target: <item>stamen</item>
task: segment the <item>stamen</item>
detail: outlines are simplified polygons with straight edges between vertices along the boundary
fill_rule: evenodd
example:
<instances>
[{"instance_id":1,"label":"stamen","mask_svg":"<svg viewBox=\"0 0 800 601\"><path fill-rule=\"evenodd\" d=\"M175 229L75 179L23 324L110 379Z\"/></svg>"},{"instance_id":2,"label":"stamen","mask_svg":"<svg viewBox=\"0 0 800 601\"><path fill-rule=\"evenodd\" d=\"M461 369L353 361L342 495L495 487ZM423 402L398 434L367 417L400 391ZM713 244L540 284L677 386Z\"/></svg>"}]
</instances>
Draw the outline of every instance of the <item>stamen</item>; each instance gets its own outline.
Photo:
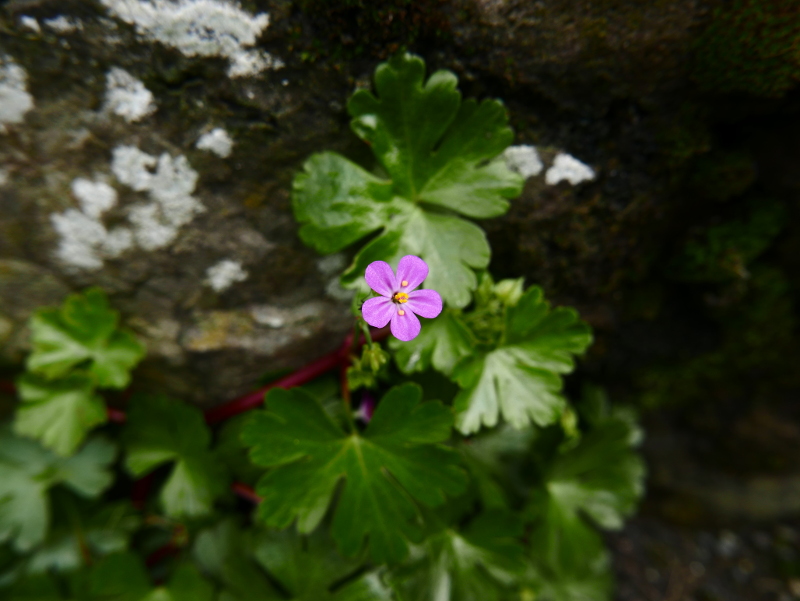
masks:
<instances>
[{"instance_id":1,"label":"stamen","mask_svg":"<svg viewBox=\"0 0 800 601\"><path fill-rule=\"evenodd\" d=\"M403 310L398 310L398 315L402 316L405 315L405 311Z\"/></svg>"},{"instance_id":2,"label":"stamen","mask_svg":"<svg viewBox=\"0 0 800 601\"><path fill-rule=\"evenodd\" d=\"M408 281L404 280L401 283L402 286L404 287L408 286Z\"/></svg>"},{"instance_id":3,"label":"stamen","mask_svg":"<svg viewBox=\"0 0 800 601\"><path fill-rule=\"evenodd\" d=\"M394 298L395 302L400 303L405 303L408 301L409 295L403 292L399 292L394 295Z\"/></svg>"}]
</instances>

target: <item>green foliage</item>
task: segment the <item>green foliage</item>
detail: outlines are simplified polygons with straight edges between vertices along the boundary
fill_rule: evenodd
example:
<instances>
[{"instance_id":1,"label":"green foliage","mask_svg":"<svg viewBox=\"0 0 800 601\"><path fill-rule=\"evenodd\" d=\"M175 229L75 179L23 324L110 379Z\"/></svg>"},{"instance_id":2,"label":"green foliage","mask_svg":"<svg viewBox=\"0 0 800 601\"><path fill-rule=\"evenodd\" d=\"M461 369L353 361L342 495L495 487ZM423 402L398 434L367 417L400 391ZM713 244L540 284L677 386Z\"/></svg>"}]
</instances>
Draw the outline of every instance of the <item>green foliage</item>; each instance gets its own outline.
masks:
<instances>
[{"instance_id":1,"label":"green foliage","mask_svg":"<svg viewBox=\"0 0 800 601\"><path fill-rule=\"evenodd\" d=\"M350 389L353 391L363 388L376 388L378 383L379 376L384 375L386 371L385 367L390 360L390 355L383 350L378 342L371 345L365 345L362 351L362 355L360 359L353 359L352 365L347 370L347 377Z\"/></svg>"},{"instance_id":2,"label":"green foliage","mask_svg":"<svg viewBox=\"0 0 800 601\"><path fill-rule=\"evenodd\" d=\"M438 402L421 403L421 390L412 384L393 389L384 397L365 432L346 433L330 419L313 397L300 391L272 390L267 397L267 412L258 412L244 430L243 440L252 447L251 458L255 464L274 468L263 477L257 489L263 499L258 512L267 525L284 528L296 519L299 533L312 532L323 519L339 481L344 480L331 527L333 537L344 554L351 556L360 551L367 536L371 556L377 562L395 562L406 556L408 541L420 538L419 515L414 500L430 506L442 503L446 494L457 494L463 489L465 478L454 452L439 444L450 437L453 414Z\"/></svg>"},{"instance_id":3,"label":"green foliage","mask_svg":"<svg viewBox=\"0 0 800 601\"><path fill-rule=\"evenodd\" d=\"M793 0L734 0L725 6L715 9L711 24L698 39L695 45L694 78L703 89L716 92L739 92L768 97L779 97L794 86L800 76L800 51L796 42L800 34L800 6Z\"/></svg>"},{"instance_id":4,"label":"green foliage","mask_svg":"<svg viewBox=\"0 0 800 601\"><path fill-rule=\"evenodd\" d=\"M17 384L22 404L18 411L15 423L15 431L21 435L39 439L45 446L64 456L69 456L80 444L90 430L106 421L106 411L102 398L96 394L93 380L86 375L77 373L52 381L35 374L28 373L19 379Z\"/></svg>"},{"instance_id":5,"label":"green foliage","mask_svg":"<svg viewBox=\"0 0 800 601\"><path fill-rule=\"evenodd\" d=\"M69 295L60 309L40 309L31 319L33 351L28 357L27 366L30 371L51 379L67 375L77 366L93 377L100 388L124 388L130 381L129 372L144 355L144 348L128 331L118 329L119 314L110 308L105 294L101 289L93 288L82 294Z\"/></svg>"},{"instance_id":6,"label":"green foliage","mask_svg":"<svg viewBox=\"0 0 800 601\"><path fill-rule=\"evenodd\" d=\"M130 378L129 372L144 356L144 347L128 332L118 328L119 317L117 312L109 308L107 297L100 289L92 288L81 294L70 295L59 309L39 309L30 320L33 349L27 360L28 372L17 382L23 404L17 413L14 428L18 434L36 439L60 455L68 456L75 452L90 430L106 421L106 412L102 400L95 392L96 387L107 388L122 388L128 385Z\"/></svg>"},{"instance_id":7,"label":"green foliage","mask_svg":"<svg viewBox=\"0 0 800 601\"><path fill-rule=\"evenodd\" d=\"M163 396L141 396L133 398L123 438L126 450L125 465L132 475L140 477L151 472L157 467L165 463L173 463L169 476L161 489L160 500L166 514L172 517L190 517L208 514L211 510L214 499L224 492L227 478L221 462L209 452L210 433L199 410L183 403L173 401Z\"/></svg>"},{"instance_id":8,"label":"green foliage","mask_svg":"<svg viewBox=\"0 0 800 601\"><path fill-rule=\"evenodd\" d=\"M144 349L118 325L119 319L100 289L69 297L61 308L39 310L31 322L34 349L18 382L20 401L11 428L0 429L0 597L17 601L248 601L252 599L310 601L518 601L525 599L603 601L610 593L607 557L597 528L619 528L641 495L642 463L633 450L639 435L628 415L609 411L602 396L591 394L573 411L562 393L562 378L591 341L591 332L571 308L551 308L539 287L524 288L522 278L495 282L486 271L490 251L483 231L471 221L503 214L523 183L499 157L513 137L500 102L461 100L453 73L438 71L426 79L421 59L402 53L376 69L376 92L357 91L349 103L353 129L374 151L378 166L372 173L334 153L315 154L295 179L293 202L302 238L321 252L334 252L368 239L342 281L356 288L368 262L413 254L425 257L431 269L426 285L438 290L450 305L411 342L367 345L343 377L334 372L292 390L271 389L264 410L238 416L212 432L199 408L155 394L120 398L126 415L107 425L102 388L124 388ZM115 446L98 436L85 441L88 432L99 427L120 439L125 455L115 464ZM250 502L261 499L256 511L227 491L231 488ZM140 497L151 485L158 493L158 503Z\"/></svg>"},{"instance_id":9,"label":"green foliage","mask_svg":"<svg viewBox=\"0 0 800 601\"><path fill-rule=\"evenodd\" d=\"M644 463L633 448L641 440L641 435L628 414L609 411L604 395L590 390L583 404L586 429L579 443L569 450L552 455L554 447L544 437L537 442L540 460L544 459L542 483L532 497L528 510L533 520L529 546L535 555L530 579L541 589L542 598L562 601L607 597L610 584L606 568L606 553L599 535L589 522L604 529L620 529L625 517L632 512L643 491Z\"/></svg>"},{"instance_id":10,"label":"green foliage","mask_svg":"<svg viewBox=\"0 0 800 601\"><path fill-rule=\"evenodd\" d=\"M499 414L515 427L523 427L532 421L542 426L557 420L566 403L560 393L562 384L560 374L569 373L574 367L572 355L582 353L591 342L591 334L588 326L580 321L576 312L569 308L550 309L539 287L531 287L522 297L517 305L507 309L503 336L494 349L465 359L455 368L453 377L463 389L456 398L457 426L463 433L476 432L482 424L491 427L497 424Z\"/></svg>"},{"instance_id":11,"label":"green foliage","mask_svg":"<svg viewBox=\"0 0 800 601\"><path fill-rule=\"evenodd\" d=\"M449 376L458 362L471 354L473 347L473 335L461 318L459 311L445 310L438 318L422 329L420 335L408 344L394 339L389 344L394 351L397 364L404 373L422 372L432 367Z\"/></svg>"},{"instance_id":12,"label":"green foliage","mask_svg":"<svg viewBox=\"0 0 800 601\"><path fill-rule=\"evenodd\" d=\"M62 483L83 497L95 497L111 484L112 476L107 468L114 459L116 452L114 446L106 440L98 438L91 440L75 456L65 459L57 456L33 441L15 436L4 427L0 431L0 542L11 539L18 550L27 551L44 540L50 520L50 504L48 490Z\"/></svg>"},{"instance_id":13,"label":"green foliage","mask_svg":"<svg viewBox=\"0 0 800 601\"><path fill-rule=\"evenodd\" d=\"M521 280L505 280L495 284L488 275L484 275L476 294L475 306L469 312L449 311L427 326L416 339L406 343L392 342L398 366L407 373L434 368L451 377L462 389L454 401L457 427L464 434L475 433L482 425L494 427L500 416L517 428L525 427L532 421L539 425L547 425L558 419L567 404L560 393L562 385L561 374L568 373L574 368L573 355L583 353L591 341L591 331L572 308L551 308L539 287L532 287L523 293Z\"/></svg>"},{"instance_id":14,"label":"green foliage","mask_svg":"<svg viewBox=\"0 0 800 601\"><path fill-rule=\"evenodd\" d=\"M474 270L488 266L490 251L483 231L474 224L460 217L487 218L503 214L508 209L508 200L521 192L522 178L508 169L500 155L513 139L505 109L498 101L461 101L455 74L440 70L425 81L425 66L420 58L402 53L377 68L375 78L377 96L366 90L357 91L348 104L354 132L370 145L386 176L375 176L335 153L324 153L311 157L293 183L293 205L297 220L301 223L300 236L308 244L323 253L335 252L378 230L382 232L360 251L342 279L343 285L357 286L368 264L378 259L396 263L405 254L421 256L432 268L426 285L439 291L445 301L455 307L466 306L477 283Z\"/></svg>"},{"instance_id":15,"label":"green foliage","mask_svg":"<svg viewBox=\"0 0 800 601\"><path fill-rule=\"evenodd\" d=\"M492 511L480 515L460 532L440 522L435 524L422 549L409 561L395 569L390 576L390 580L394 585L400 601L499 601L510 598L515 578L524 568L523 548L519 541L523 529L521 521L511 514L503 511Z\"/></svg>"}]
</instances>

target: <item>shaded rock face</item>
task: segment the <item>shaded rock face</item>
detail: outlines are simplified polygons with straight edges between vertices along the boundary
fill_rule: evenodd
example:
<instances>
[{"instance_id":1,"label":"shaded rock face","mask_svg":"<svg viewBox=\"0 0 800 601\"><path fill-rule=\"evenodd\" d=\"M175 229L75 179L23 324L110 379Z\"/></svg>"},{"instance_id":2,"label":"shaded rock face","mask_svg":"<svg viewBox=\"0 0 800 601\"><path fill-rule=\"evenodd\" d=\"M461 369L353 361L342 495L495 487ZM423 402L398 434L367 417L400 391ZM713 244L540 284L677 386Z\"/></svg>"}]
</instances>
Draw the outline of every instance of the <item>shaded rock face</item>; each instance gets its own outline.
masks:
<instances>
[{"instance_id":1,"label":"shaded rock face","mask_svg":"<svg viewBox=\"0 0 800 601\"><path fill-rule=\"evenodd\" d=\"M695 222L703 228L718 208L689 212L681 194L694 157L730 143L716 135L706 100L695 95L690 70L694 42L710 15L697 2L529 2L509 0L425 1L425 10L355 2L182 0L10 1L0 9L0 245L0 351L5 362L18 363L25 352L25 320L35 306L58 303L68 291L96 284L106 289L128 325L147 343L149 353L136 382L209 405L252 388L262 373L300 365L337 346L350 326L347 295L334 282L348 262L348 256L319 257L299 242L290 207L291 179L306 157L331 148L369 166L370 151L350 134L345 104L354 87L368 84L376 63L403 45L425 57L430 70L444 67L458 73L464 95L504 98L520 145L536 146L543 168L526 171L527 187L506 217L483 223L493 244L495 273L541 283L555 301L575 304L600 332L593 370L627 369L630 355L664 356L650 335L626 334L621 353L611 353L626 319L641 319L669 331L695 317L660 313L666 292L648 280L664 279L659 262ZM577 159L593 176L574 180L550 176L562 155ZM768 134L759 147L774 149Z\"/></svg>"}]
</instances>

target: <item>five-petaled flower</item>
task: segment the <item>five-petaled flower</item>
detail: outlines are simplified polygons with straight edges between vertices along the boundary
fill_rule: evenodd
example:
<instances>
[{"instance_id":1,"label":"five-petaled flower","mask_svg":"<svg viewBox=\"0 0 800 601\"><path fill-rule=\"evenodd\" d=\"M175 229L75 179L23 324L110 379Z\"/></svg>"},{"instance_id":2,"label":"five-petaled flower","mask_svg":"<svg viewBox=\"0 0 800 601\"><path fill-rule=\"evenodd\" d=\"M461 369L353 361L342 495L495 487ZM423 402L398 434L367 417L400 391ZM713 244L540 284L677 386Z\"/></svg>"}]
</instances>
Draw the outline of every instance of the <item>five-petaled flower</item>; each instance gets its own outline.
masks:
<instances>
[{"instance_id":1,"label":"five-petaled flower","mask_svg":"<svg viewBox=\"0 0 800 601\"><path fill-rule=\"evenodd\" d=\"M436 291L427 289L415 290L428 275L428 266L421 258L408 254L400 260L396 276L389 264L383 261L375 261L366 268L365 278L369 286L381 296L368 299L362 306L362 313L366 322L373 327L381 328L391 322L391 333L401 341L410 341L419 334L421 327L417 315L427 318L436 318L442 311L442 299Z\"/></svg>"}]
</instances>

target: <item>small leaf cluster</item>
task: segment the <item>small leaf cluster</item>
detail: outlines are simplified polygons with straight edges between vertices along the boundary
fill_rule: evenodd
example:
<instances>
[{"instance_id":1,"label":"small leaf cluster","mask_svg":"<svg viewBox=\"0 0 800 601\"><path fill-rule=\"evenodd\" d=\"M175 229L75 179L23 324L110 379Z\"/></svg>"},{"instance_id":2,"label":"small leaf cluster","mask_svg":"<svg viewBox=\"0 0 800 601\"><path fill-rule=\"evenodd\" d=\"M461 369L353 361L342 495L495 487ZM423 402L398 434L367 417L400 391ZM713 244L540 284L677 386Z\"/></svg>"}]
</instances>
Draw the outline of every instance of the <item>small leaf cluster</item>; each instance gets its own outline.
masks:
<instances>
[{"instance_id":1,"label":"small leaf cluster","mask_svg":"<svg viewBox=\"0 0 800 601\"><path fill-rule=\"evenodd\" d=\"M84 293L69 296L60 308L45 308L37 311L30 321L32 352L26 361L27 372L17 382L22 404L16 414L14 429L17 434L37 439L46 447L63 456L70 456L81 444L90 430L106 422L107 417L104 403L97 389L123 389L130 383L130 370L144 357L144 348L129 331L118 327L119 313L109 307L108 299L101 289L91 288Z\"/></svg>"}]
</instances>

